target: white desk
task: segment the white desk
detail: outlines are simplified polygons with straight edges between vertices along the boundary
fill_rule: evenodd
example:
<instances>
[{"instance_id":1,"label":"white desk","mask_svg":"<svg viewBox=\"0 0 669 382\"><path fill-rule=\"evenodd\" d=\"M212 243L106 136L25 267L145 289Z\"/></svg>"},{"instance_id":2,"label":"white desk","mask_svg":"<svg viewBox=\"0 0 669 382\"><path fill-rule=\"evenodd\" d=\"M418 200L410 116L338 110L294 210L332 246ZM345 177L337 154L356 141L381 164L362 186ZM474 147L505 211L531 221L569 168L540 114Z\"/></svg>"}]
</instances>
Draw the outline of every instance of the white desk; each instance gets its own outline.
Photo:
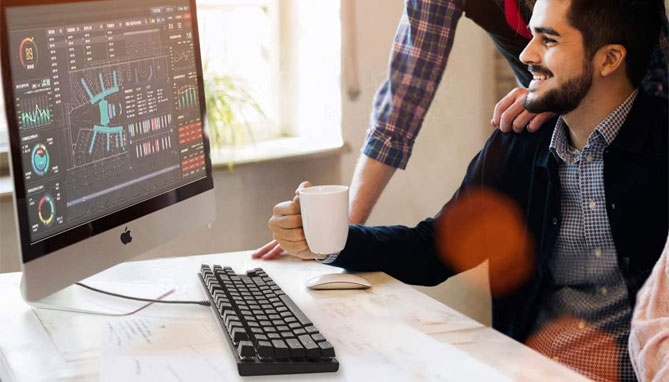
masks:
<instances>
[{"instance_id":1,"label":"white desk","mask_svg":"<svg viewBox=\"0 0 669 382\"><path fill-rule=\"evenodd\" d=\"M21 300L18 287L20 273L0 274L0 380L4 381L64 380L141 381L229 381L254 379L273 380L297 380L376 381L467 380L570 381L587 380L570 370L499 333L476 322L406 285L382 273L362 274L374 284L370 290L310 291L303 286L306 278L339 270L322 264L286 258L278 261L251 261L249 252L234 253L125 263L98 276L124 281L149 280L178 287L170 299L204 299L204 294L196 276L201 263L229 265L238 273L261 266L301 308L334 346L341 368L335 373L239 378L230 348L221 334L209 307L155 304L132 316L110 317L32 309Z\"/></svg>"}]
</instances>

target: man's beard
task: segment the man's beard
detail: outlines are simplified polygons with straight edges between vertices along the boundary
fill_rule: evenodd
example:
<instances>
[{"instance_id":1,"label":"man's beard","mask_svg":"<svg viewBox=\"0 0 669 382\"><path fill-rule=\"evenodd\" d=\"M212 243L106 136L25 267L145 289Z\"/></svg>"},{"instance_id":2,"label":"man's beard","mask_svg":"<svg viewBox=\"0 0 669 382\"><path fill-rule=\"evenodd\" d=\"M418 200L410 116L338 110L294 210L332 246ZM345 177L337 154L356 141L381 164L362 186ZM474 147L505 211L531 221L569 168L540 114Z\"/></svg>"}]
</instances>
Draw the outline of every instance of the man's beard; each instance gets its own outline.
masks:
<instances>
[{"instance_id":1,"label":"man's beard","mask_svg":"<svg viewBox=\"0 0 669 382\"><path fill-rule=\"evenodd\" d=\"M549 90L545 95L536 97L530 101L531 92L523 103L524 108L533 113L552 112L561 115L567 114L577 108L589 91L592 85L592 71L589 64L585 63L582 75L568 80L565 84L556 89ZM552 73L547 69L530 65L529 68L532 72L546 74L553 77Z\"/></svg>"}]
</instances>

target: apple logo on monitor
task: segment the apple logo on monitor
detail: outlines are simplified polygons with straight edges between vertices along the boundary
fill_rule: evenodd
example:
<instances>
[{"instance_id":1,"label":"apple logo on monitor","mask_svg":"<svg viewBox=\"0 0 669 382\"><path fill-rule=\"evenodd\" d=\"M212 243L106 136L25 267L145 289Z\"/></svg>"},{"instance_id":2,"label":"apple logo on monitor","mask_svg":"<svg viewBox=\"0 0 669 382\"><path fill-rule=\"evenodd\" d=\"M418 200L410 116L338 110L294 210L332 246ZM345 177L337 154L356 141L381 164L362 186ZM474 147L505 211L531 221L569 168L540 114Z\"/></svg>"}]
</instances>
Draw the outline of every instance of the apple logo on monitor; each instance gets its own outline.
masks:
<instances>
[{"instance_id":1,"label":"apple logo on monitor","mask_svg":"<svg viewBox=\"0 0 669 382\"><path fill-rule=\"evenodd\" d=\"M126 245L132 241L131 231L128 230L126 226L124 232L121 233L120 238L121 242L125 245Z\"/></svg>"}]
</instances>

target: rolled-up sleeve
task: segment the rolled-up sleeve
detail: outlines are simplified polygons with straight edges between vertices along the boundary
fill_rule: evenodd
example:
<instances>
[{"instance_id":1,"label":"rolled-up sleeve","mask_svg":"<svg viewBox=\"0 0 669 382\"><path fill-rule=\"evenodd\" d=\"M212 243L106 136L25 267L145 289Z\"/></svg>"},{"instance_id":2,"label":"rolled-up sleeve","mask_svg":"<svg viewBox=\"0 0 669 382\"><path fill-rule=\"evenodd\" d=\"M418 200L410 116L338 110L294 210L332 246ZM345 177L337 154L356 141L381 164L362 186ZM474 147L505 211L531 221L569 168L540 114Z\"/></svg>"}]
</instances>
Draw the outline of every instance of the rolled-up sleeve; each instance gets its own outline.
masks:
<instances>
[{"instance_id":1,"label":"rolled-up sleeve","mask_svg":"<svg viewBox=\"0 0 669 382\"><path fill-rule=\"evenodd\" d=\"M458 21L462 15L462 0L431 0L415 1L405 0L405 9L397 29L391 53L387 78L377 91L374 102L366 142L361 151L367 156L393 167L404 169L409 159L414 142L443 75L452 46Z\"/></svg>"}]
</instances>

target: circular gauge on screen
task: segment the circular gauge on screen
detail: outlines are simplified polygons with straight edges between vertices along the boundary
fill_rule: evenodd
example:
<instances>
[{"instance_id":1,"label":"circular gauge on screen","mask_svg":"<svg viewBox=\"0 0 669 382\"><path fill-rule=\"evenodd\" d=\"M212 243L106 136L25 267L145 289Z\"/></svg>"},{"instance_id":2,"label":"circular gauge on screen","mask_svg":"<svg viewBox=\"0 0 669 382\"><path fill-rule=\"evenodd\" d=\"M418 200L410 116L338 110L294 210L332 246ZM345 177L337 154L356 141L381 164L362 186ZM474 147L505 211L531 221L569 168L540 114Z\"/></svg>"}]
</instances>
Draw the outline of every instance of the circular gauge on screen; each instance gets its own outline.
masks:
<instances>
[{"instance_id":1,"label":"circular gauge on screen","mask_svg":"<svg viewBox=\"0 0 669 382\"><path fill-rule=\"evenodd\" d=\"M45 226L50 226L53 222L55 214L55 205L51 195L45 194L40 200L38 204L38 214L40 222Z\"/></svg>"},{"instance_id":2,"label":"circular gauge on screen","mask_svg":"<svg viewBox=\"0 0 669 382\"><path fill-rule=\"evenodd\" d=\"M39 176L43 176L47 173L49 166L50 158L49 153L45 145L40 143L35 146L32 151L31 158L32 168L35 174Z\"/></svg>"},{"instance_id":3,"label":"circular gauge on screen","mask_svg":"<svg viewBox=\"0 0 669 382\"><path fill-rule=\"evenodd\" d=\"M35 68L38 61L38 50L33 37L25 37L19 45L19 57L20 63L23 68L27 70L31 70Z\"/></svg>"}]
</instances>

